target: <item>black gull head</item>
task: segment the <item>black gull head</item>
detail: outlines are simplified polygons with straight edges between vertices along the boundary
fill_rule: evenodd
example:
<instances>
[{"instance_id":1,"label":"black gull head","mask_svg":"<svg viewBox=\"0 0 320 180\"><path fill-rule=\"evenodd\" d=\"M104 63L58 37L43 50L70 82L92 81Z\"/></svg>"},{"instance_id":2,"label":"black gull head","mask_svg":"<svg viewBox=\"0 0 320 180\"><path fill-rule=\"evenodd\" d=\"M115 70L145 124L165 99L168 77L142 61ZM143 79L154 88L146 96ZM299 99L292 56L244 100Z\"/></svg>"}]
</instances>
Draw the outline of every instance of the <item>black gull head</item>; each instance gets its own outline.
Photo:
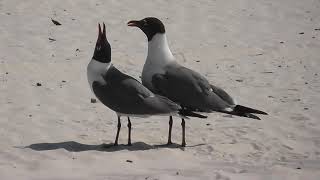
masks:
<instances>
[{"instance_id":1,"label":"black gull head","mask_svg":"<svg viewBox=\"0 0 320 180\"><path fill-rule=\"evenodd\" d=\"M151 41L154 35L158 34L156 33L161 33L161 34L165 33L165 28L163 23L158 19L154 17L148 17L141 20L132 20L127 23L128 26L134 26L140 28L146 35L148 39L148 41Z\"/></svg>"},{"instance_id":2,"label":"black gull head","mask_svg":"<svg viewBox=\"0 0 320 180\"><path fill-rule=\"evenodd\" d=\"M98 37L95 48L94 52L93 59L102 63L109 63L111 60L111 47L106 37L106 30L104 22L103 24L103 29L101 32L101 28L100 24L98 24L99 32Z\"/></svg>"}]
</instances>

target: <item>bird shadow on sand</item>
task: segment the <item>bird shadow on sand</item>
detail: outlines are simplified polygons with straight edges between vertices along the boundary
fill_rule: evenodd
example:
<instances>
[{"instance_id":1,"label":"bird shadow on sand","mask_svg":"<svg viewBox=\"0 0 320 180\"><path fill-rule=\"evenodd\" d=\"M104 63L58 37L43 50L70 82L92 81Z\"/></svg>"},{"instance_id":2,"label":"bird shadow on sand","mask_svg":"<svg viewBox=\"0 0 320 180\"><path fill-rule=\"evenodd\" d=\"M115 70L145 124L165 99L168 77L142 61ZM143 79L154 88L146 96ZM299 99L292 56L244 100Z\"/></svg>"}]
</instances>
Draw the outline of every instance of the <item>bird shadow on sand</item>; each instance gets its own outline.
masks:
<instances>
[{"instance_id":1,"label":"bird shadow on sand","mask_svg":"<svg viewBox=\"0 0 320 180\"><path fill-rule=\"evenodd\" d=\"M169 145L165 144L157 145L150 145L143 142L138 142L132 143L132 145L131 146L125 145L120 145L116 146L112 143L107 144L93 145L84 144L73 141L65 141L67 142L49 143L38 143L23 147L17 147L20 148L28 148L37 151L44 151L60 149L64 149L70 152L75 152L92 151L113 152L124 150L133 151L140 151L165 148L178 149L184 150L185 148L192 147L200 146L206 144L189 145L191 146L182 147L178 144L172 143L174 144Z\"/></svg>"}]
</instances>

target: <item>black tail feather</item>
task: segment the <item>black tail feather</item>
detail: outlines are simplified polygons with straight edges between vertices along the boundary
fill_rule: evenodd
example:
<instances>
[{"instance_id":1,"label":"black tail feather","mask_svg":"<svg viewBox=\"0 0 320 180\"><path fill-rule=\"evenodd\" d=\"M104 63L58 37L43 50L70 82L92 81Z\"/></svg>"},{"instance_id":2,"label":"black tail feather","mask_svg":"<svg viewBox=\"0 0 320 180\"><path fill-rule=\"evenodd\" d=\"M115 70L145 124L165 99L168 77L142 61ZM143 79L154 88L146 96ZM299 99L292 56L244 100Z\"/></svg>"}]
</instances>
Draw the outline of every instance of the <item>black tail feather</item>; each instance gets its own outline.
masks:
<instances>
[{"instance_id":1,"label":"black tail feather","mask_svg":"<svg viewBox=\"0 0 320 180\"><path fill-rule=\"evenodd\" d=\"M259 117L249 113L245 113L244 115L243 113L243 117L252 118L252 119L261 120Z\"/></svg>"},{"instance_id":2,"label":"black tail feather","mask_svg":"<svg viewBox=\"0 0 320 180\"><path fill-rule=\"evenodd\" d=\"M253 114L261 114L266 115L268 114L264 112L259 110L254 109L239 105L236 105L233 109L233 111L219 111L221 112L233 115L244 117L260 120L262 120L257 116Z\"/></svg>"},{"instance_id":3,"label":"black tail feather","mask_svg":"<svg viewBox=\"0 0 320 180\"><path fill-rule=\"evenodd\" d=\"M208 117L203 115L202 115L186 109L180 109L179 112L180 115L189 117L193 117L202 118L203 119Z\"/></svg>"},{"instance_id":4,"label":"black tail feather","mask_svg":"<svg viewBox=\"0 0 320 180\"><path fill-rule=\"evenodd\" d=\"M236 105L233 110L235 112L242 113L246 113L261 114L268 115L267 113L262 111L258 110L243 106L239 105Z\"/></svg>"}]
</instances>

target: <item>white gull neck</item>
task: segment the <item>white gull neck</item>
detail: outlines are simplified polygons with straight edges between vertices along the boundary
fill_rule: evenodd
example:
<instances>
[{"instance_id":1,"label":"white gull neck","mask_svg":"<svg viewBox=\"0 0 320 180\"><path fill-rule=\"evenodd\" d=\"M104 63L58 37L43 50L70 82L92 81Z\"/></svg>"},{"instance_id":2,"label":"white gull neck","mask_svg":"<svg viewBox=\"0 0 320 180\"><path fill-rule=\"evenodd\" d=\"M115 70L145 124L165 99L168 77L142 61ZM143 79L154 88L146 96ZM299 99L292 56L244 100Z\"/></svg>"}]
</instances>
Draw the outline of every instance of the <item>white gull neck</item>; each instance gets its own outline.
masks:
<instances>
[{"instance_id":1,"label":"white gull neck","mask_svg":"<svg viewBox=\"0 0 320 180\"><path fill-rule=\"evenodd\" d=\"M93 91L92 86L94 81L98 81L99 82L102 84L106 84L105 80L103 79L103 75L107 72L112 65L112 63L102 63L94 59L92 59L88 65L87 68L87 76L90 87L93 93Z\"/></svg>"},{"instance_id":2,"label":"white gull neck","mask_svg":"<svg viewBox=\"0 0 320 180\"><path fill-rule=\"evenodd\" d=\"M167 40L166 35L165 33L158 33L153 36L152 40L148 42L148 53L146 63L159 64L165 64L175 60L169 48Z\"/></svg>"},{"instance_id":3,"label":"white gull neck","mask_svg":"<svg viewBox=\"0 0 320 180\"><path fill-rule=\"evenodd\" d=\"M151 41L148 42L148 52L146 61L143 68L142 75L142 84L148 88L152 91L153 90L152 83L152 76L155 74L164 74L165 72L165 66L171 63L174 63L175 61L174 57L171 52L168 45L167 39L165 33L157 33L159 34L155 34Z\"/></svg>"}]
</instances>

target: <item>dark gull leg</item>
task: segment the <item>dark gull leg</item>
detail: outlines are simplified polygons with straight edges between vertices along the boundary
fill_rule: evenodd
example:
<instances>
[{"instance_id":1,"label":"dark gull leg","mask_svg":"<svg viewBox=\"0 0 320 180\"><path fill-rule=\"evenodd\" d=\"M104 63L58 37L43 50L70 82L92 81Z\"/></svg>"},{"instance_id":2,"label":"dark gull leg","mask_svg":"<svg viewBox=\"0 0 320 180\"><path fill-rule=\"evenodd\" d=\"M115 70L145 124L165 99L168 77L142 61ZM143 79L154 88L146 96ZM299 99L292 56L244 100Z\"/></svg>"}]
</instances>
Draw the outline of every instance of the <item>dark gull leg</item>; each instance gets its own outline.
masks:
<instances>
[{"instance_id":1,"label":"dark gull leg","mask_svg":"<svg viewBox=\"0 0 320 180\"><path fill-rule=\"evenodd\" d=\"M181 146L184 147L186 146L185 137L185 121L183 117L182 119L181 125L182 127L182 142Z\"/></svg>"},{"instance_id":2,"label":"dark gull leg","mask_svg":"<svg viewBox=\"0 0 320 180\"><path fill-rule=\"evenodd\" d=\"M117 132L115 141L114 146L117 146L118 144L118 139L121 126L120 116L118 116L118 121L117 128Z\"/></svg>"},{"instance_id":3,"label":"dark gull leg","mask_svg":"<svg viewBox=\"0 0 320 180\"><path fill-rule=\"evenodd\" d=\"M168 140L167 145L168 145L172 144L171 137L172 127L173 121L172 116L170 116L169 121L169 129Z\"/></svg>"},{"instance_id":4,"label":"dark gull leg","mask_svg":"<svg viewBox=\"0 0 320 180\"><path fill-rule=\"evenodd\" d=\"M128 118L128 125L127 123L128 129L128 146L129 146L133 145L131 143L131 122L129 116Z\"/></svg>"}]
</instances>

